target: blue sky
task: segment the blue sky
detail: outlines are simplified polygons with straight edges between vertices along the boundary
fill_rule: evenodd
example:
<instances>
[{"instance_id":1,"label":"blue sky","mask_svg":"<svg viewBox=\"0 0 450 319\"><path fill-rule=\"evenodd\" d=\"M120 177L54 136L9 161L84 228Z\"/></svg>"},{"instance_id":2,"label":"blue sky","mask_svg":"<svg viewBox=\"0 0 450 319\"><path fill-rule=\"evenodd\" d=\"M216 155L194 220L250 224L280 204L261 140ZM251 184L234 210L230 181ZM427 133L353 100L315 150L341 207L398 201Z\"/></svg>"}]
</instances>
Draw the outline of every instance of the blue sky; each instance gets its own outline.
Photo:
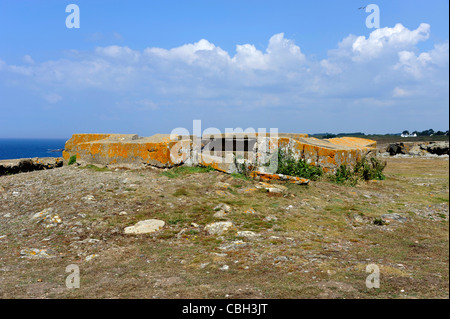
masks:
<instances>
[{"instance_id":1,"label":"blue sky","mask_svg":"<svg viewBox=\"0 0 450 319\"><path fill-rule=\"evenodd\" d=\"M277 128L281 132L350 132L383 133L433 128L447 131L449 124L448 1L270 1L95 1L0 1L0 137L68 137L75 132L135 133L146 136L158 133L170 133L176 126L192 130L192 120L202 119L202 128L215 127L222 131L226 128ZM357 8L375 3L380 7L380 30L368 29L364 21L369 14ZM80 29L66 29L66 5L76 3L80 9Z\"/></svg>"}]
</instances>

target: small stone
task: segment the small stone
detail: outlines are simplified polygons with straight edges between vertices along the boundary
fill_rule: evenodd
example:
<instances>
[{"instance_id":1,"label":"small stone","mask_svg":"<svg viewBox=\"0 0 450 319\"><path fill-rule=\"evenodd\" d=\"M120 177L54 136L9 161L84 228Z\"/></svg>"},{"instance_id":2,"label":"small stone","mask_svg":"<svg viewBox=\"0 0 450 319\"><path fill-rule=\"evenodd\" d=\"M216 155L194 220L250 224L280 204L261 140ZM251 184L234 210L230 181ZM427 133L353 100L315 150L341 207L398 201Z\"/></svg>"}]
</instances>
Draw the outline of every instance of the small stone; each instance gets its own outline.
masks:
<instances>
[{"instance_id":1,"label":"small stone","mask_svg":"<svg viewBox=\"0 0 450 319\"><path fill-rule=\"evenodd\" d=\"M164 227L165 223L164 221L155 219L150 219L142 221L141 221L136 224L137 225L126 227L124 230L125 234L141 234L152 233L157 231Z\"/></svg>"},{"instance_id":2,"label":"small stone","mask_svg":"<svg viewBox=\"0 0 450 319\"><path fill-rule=\"evenodd\" d=\"M20 251L21 256L24 258L30 258L34 259L41 258L50 258L54 257L54 256L50 250L44 249L37 249L34 248L30 249L24 249Z\"/></svg>"},{"instance_id":3,"label":"small stone","mask_svg":"<svg viewBox=\"0 0 450 319\"><path fill-rule=\"evenodd\" d=\"M219 211L222 210L226 213L227 213L231 212L231 207L229 205L222 203L220 204L215 207L214 208L215 211Z\"/></svg>"},{"instance_id":4,"label":"small stone","mask_svg":"<svg viewBox=\"0 0 450 319\"><path fill-rule=\"evenodd\" d=\"M45 218L52 213L53 213L54 209L55 208L47 208L39 212L34 214L32 217L32 219Z\"/></svg>"},{"instance_id":5,"label":"small stone","mask_svg":"<svg viewBox=\"0 0 450 319\"><path fill-rule=\"evenodd\" d=\"M220 268L219 269L223 271L227 271L229 268L229 266L228 265L224 265Z\"/></svg>"},{"instance_id":6,"label":"small stone","mask_svg":"<svg viewBox=\"0 0 450 319\"><path fill-rule=\"evenodd\" d=\"M196 228L200 226L199 225L193 222L192 224L191 222L191 226Z\"/></svg>"},{"instance_id":7,"label":"small stone","mask_svg":"<svg viewBox=\"0 0 450 319\"><path fill-rule=\"evenodd\" d=\"M121 216L123 216L127 215L127 212L126 211L123 211L119 212L120 217Z\"/></svg>"},{"instance_id":8,"label":"small stone","mask_svg":"<svg viewBox=\"0 0 450 319\"><path fill-rule=\"evenodd\" d=\"M266 216L264 219L264 221L270 222L271 221L277 221L278 219L278 218L272 215L268 215L270 216Z\"/></svg>"},{"instance_id":9,"label":"small stone","mask_svg":"<svg viewBox=\"0 0 450 319\"><path fill-rule=\"evenodd\" d=\"M93 259L94 258L98 257L98 255L96 254L90 254L92 255L88 255L85 259L86 263L87 262Z\"/></svg>"},{"instance_id":10,"label":"small stone","mask_svg":"<svg viewBox=\"0 0 450 319\"><path fill-rule=\"evenodd\" d=\"M90 203L88 202L93 202L95 201L95 197L92 195L87 195L81 198L81 200L83 200L85 202Z\"/></svg>"},{"instance_id":11,"label":"small stone","mask_svg":"<svg viewBox=\"0 0 450 319\"><path fill-rule=\"evenodd\" d=\"M12 217L11 216L11 214L9 213L5 214L4 213L3 217L8 218Z\"/></svg>"},{"instance_id":12,"label":"small stone","mask_svg":"<svg viewBox=\"0 0 450 319\"><path fill-rule=\"evenodd\" d=\"M237 234L238 237L243 237L253 239L251 238L255 238L259 236L258 234L252 231L238 231Z\"/></svg>"},{"instance_id":13,"label":"small stone","mask_svg":"<svg viewBox=\"0 0 450 319\"><path fill-rule=\"evenodd\" d=\"M221 209L221 210L218 211L214 213L213 217L218 218L224 218L226 214L226 212L225 211Z\"/></svg>"},{"instance_id":14,"label":"small stone","mask_svg":"<svg viewBox=\"0 0 450 319\"><path fill-rule=\"evenodd\" d=\"M185 233L187 229L185 228L184 227L181 231L176 234L176 238L179 239L181 238L184 233Z\"/></svg>"},{"instance_id":15,"label":"small stone","mask_svg":"<svg viewBox=\"0 0 450 319\"><path fill-rule=\"evenodd\" d=\"M220 182L218 182L214 184L215 187L223 189L227 189L232 186L228 183Z\"/></svg>"},{"instance_id":16,"label":"small stone","mask_svg":"<svg viewBox=\"0 0 450 319\"><path fill-rule=\"evenodd\" d=\"M408 219L406 217L396 213L392 213L394 214L385 214L381 216L384 219L388 221L396 221L402 223L406 222Z\"/></svg>"},{"instance_id":17,"label":"small stone","mask_svg":"<svg viewBox=\"0 0 450 319\"><path fill-rule=\"evenodd\" d=\"M232 242L231 243L220 246L219 249L224 250L234 250L238 248L244 247L244 246L248 245L247 243L241 240L237 240Z\"/></svg>"},{"instance_id":18,"label":"small stone","mask_svg":"<svg viewBox=\"0 0 450 319\"><path fill-rule=\"evenodd\" d=\"M207 262L205 263L200 264L200 268L203 269L211 263Z\"/></svg>"},{"instance_id":19,"label":"small stone","mask_svg":"<svg viewBox=\"0 0 450 319\"><path fill-rule=\"evenodd\" d=\"M247 209L249 210L244 211L245 214L256 214L256 211L252 208Z\"/></svg>"},{"instance_id":20,"label":"small stone","mask_svg":"<svg viewBox=\"0 0 450 319\"><path fill-rule=\"evenodd\" d=\"M209 224L205 226L205 231L210 235L220 235L224 233L233 226L233 223L228 221L224 222L218 222Z\"/></svg>"}]
</instances>

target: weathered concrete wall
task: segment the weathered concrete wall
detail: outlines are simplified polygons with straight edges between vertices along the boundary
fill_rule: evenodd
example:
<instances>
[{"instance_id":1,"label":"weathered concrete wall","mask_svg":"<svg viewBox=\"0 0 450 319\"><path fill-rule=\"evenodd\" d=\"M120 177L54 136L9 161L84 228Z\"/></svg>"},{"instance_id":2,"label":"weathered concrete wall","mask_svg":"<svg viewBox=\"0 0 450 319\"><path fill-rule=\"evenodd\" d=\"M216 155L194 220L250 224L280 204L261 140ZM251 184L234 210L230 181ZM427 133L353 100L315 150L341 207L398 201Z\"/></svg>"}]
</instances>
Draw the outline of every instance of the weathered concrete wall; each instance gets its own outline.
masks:
<instances>
[{"instance_id":1,"label":"weathered concrete wall","mask_svg":"<svg viewBox=\"0 0 450 319\"><path fill-rule=\"evenodd\" d=\"M175 165L182 164L191 153L182 156L184 149L182 148L175 154L179 156L171 156L171 151L174 153L178 146L187 146L191 145L191 140L171 140L169 135L156 135L146 138L140 138L136 135L104 134L74 134L70 140L66 142L65 149L63 156L64 160L68 161L71 156L76 155L77 162L101 165L139 167L149 165L159 167L171 167Z\"/></svg>"},{"instance_id":2,"label":"weathered concrete wall","mask_svg":"<svg viewBox=\"0 0 450 319\"><path fill-rule=\"evenodd\" d=\"M66 144L63 154L64 160L68 161L71 156L76 155L77 162L107 166L126 166L135 168L149 165L159 167L171 167L182 164L210 166L218 170L229 173L238 172L242 165L257 167L262 166L269 173L275 173L273 166L266 166L273 161L275 152L280 149L297 159L302 159L313 165L322 167L325 171L334 170L342 164L347 165L352 165L363 156L376 151L376 142L368 139L346 137L323 140L311 138L306 134L280 133L276 137L272 137L268 134L248 133L234 133L203 136L199 138L192 136L179 136L175 139L171 139L170 135L159 134L149 137L142 138L136 135L108 134L74 134ZM236 141L247 144L236 145ZM220 145L227 145L224 149L220 149Z\"/></svg>"}]
</instances>

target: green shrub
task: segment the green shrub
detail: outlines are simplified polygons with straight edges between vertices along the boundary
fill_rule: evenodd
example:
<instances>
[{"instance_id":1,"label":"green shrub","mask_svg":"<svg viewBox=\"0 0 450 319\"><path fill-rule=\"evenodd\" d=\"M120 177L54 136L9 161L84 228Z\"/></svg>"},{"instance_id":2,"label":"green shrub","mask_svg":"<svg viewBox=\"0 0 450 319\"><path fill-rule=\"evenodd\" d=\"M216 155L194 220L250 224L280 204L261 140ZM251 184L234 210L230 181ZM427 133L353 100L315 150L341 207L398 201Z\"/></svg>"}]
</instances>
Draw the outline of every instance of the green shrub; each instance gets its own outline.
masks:
<instances>
[{"instance_id":1,"label":"green shrub","mask_svg":"<svg viewBox=\"0 0 450 319\"><path fill-rule=\"evenodd\" d=\"M78 156L74 155L70 157L68 163L68 165L72 165L72 164L76 163L77 157Z\"/></svg>"},{"instance_id":2,"label":"green shrub","mask_svg":"<svg viewBox=\"0 0 450 319\"><path fill-rule=\"evenodd\" d=\"M343 164L337 169L335 174L330 176L331 180L339 184L347 184L351 186L355 186L359 180L369 181L367 180L384 180L385 178L383 171L386 166L386 162L382 162L377 159L373 157L368 160L364 157L357 161L353 169L349 168Z\"/></svg>"},{"instance_id":3,"label":"green shrub","mask_svg":"<svg viewBox=\"0 0 450 319\"><path fill-rule=\"evenodd\" d=\"M371 180L384 180L385 178L382 172L386 166L387 162L382 162L377 159L373 157L368 160L364 157L356 163L354 170L355 174L359 175L362 179L366 181Z\"/></svg>"},{"instance_id":4,"label":"green shrub","mask_svg":"<svg viewBox=\"0 0 450 319\"><path fill-rule=\"evenodd\" d=\"M301 159L294 159L292 155L285 152L279 149L278 154L278 165L276 173L281 174L300 177L305 178L312 180L316 180L323 175L323 171L321 167L312 166L305 161Z\"/></svg>"},{"instance_id":5,"label":"green shrub","mask_svg":"<svg viewBox=\"0 0 450 319\"><path fill-rule=\"evenodd\" d=\"M341 165L336 171L336 172L331 178L335 183L342 184L349 184L350 186L354 186L357 184L358 180L358 175L353 171L346 166L345 165Z\"/></svg>"}]
</instances>

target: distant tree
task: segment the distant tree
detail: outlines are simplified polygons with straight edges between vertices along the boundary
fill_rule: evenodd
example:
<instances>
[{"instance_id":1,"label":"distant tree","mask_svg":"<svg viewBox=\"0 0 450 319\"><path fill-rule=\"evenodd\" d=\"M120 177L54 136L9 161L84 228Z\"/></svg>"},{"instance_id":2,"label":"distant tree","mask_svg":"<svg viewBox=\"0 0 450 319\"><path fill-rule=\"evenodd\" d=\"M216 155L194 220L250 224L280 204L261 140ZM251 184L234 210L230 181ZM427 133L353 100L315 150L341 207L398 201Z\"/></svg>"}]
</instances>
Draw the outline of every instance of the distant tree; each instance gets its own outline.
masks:
<instances>
[{"instance_id":1,"label":"distant tree","mask_svg":"<svg viewBox=\"0 0 450 319\"><path fill-rule=\"evenodd\" d=\"M437 136L445 135L445 133L441 131L437 131L434 135L439 135Z\"/></svg>"},{"instance_id":2,"label":"distant tree","mask_svg":"<svg viewBox=\"0 0 450 319\"><path fill-rule=\"evenodd\" d=\"M425 130L419 133L418 135L421 136L430 136L435 134L433 133L435 133L433 129L427 129L429 130Z\"/></svg>"},{"instance_id":3,"label":"distant tree","mask_svg":"<svg viewBox=\"0 0 450 319\"><path fill-rule=\"evenodd\" d=\"M410 134L408 130L406 130L401 133L404 135L409 135Z\"/></svg>"}]
</instances>

